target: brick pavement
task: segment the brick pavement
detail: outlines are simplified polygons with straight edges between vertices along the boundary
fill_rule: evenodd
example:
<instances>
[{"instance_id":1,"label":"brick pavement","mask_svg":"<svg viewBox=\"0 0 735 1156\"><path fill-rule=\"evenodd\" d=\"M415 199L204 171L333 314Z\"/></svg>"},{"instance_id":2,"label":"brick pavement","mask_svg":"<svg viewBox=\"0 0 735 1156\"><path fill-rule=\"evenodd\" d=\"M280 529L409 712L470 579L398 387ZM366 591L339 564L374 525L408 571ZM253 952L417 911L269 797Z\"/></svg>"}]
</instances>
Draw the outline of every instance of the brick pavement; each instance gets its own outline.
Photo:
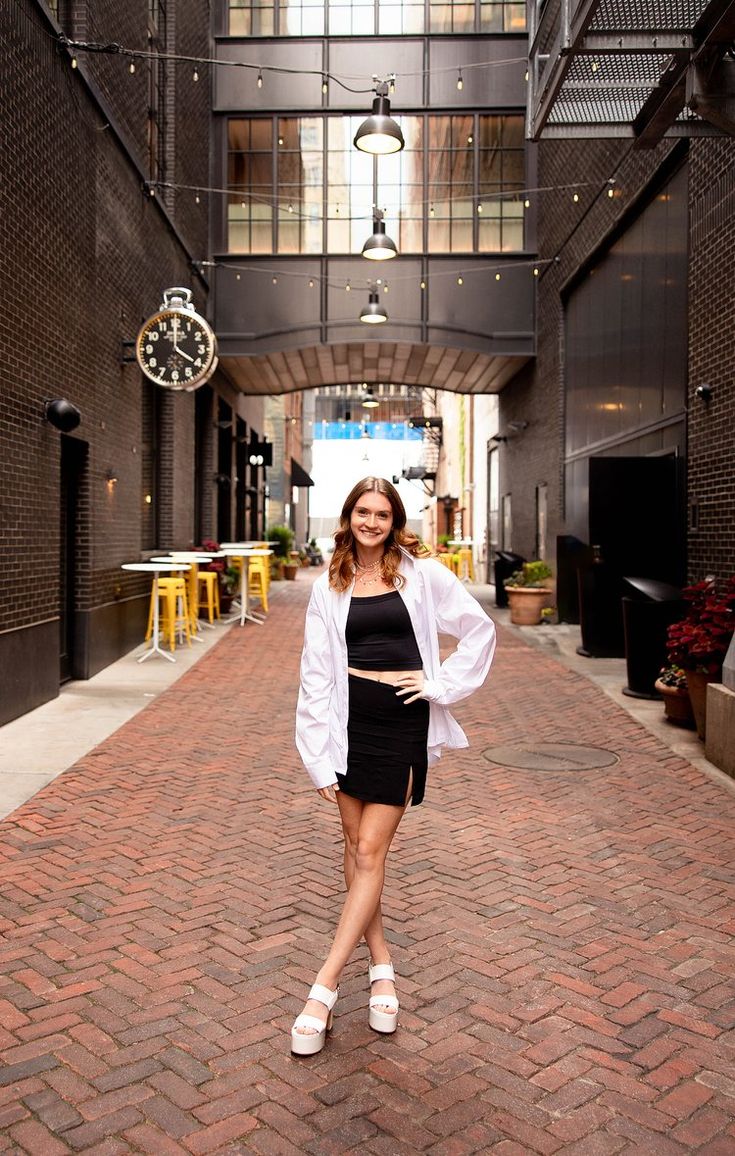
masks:
<instances>
[{"instance_id":1,"label":"brick pavement","mask_svg":"<svg viewBox=\"0 0 735 1156\"><path fill-rule=\"evenodd\" d=\"M378 1037L367 1028L364 949L346 971L332 1037L321 1055L304 1061L290 1057L287 1032L326 947L337 911L339 840L334 811L316 801L292 745L294 699L308 574L283 589L264 628L234 629L171 689L0 825L0 1152L52 1156L65 1153L262 1154L402 1153L596 1156L695 1152L716 1156L735 1153L733 942L734 797L664 747L593 685L505 630L487 688L457 710L473 743L431 773L427 802L403 821L390 863L385 908L400 978L401 1024L395 1037ZM483 749L522 740L582 742L615 750L620 762L604 771L553 773L503 769L482 758Z\"/></svg>"}]
</instances>

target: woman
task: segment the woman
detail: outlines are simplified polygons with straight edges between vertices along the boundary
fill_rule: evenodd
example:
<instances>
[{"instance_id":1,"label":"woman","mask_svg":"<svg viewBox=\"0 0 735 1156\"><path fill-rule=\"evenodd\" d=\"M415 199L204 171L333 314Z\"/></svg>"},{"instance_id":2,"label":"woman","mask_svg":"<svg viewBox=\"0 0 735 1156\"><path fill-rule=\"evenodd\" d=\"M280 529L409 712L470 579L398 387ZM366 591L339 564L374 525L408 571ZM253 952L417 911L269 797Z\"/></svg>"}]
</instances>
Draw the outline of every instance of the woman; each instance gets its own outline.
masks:
<instances>
[{"instance_id":1,"label":"woman","mask_svg":"<svg viewBox=\"0 0 735 1156\"><path fill-rule=\"evenodd\" d=\"M369 1026L385 1034L396 1030L398 1008L393 969L383 927L380 904L387 852L407 805L422 803L428 766L439 758L442 747L467 747L466 737L446 706L465 697L482 685L491 664L495 638L494 624L455 576L429 554L406 525L406 511L396 489L386 480L369 476L356 484L344 502L329 571L316 580L307 612L296 729L297 748L321 798L338 803L345 842L344 869L348 892L332 947L290 1035L292 1051L303 1056L321 1051L331 1024L339 978L356 945L364 936L370 952ZM438 630L458 638L457 649L440 665Z\"/></svg>"}]
</instances>

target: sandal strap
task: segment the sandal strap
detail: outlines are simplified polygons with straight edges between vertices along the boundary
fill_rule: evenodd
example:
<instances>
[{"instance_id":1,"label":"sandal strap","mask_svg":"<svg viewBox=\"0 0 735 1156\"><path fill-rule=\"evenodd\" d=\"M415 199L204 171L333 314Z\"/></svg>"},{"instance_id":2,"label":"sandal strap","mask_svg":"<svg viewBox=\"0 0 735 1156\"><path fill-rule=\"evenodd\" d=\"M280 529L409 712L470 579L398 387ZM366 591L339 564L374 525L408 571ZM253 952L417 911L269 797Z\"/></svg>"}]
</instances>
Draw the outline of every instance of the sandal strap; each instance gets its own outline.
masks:
<instances>
[{"instance_id":1,"label":"sandal strap","mask_svg":"<svg viewBox=\"0 0 735 1156\"><path fill-rule=\"evenodd\" d=\"M369 1008L376 1008L380 1006L385 1006L397 1012L399 1009L399 1001L397 997L388 995L384 996L379 995L370 998L369 1003Z\"/></svg>"},{"instance_id":2,"label":"sandal strap","mask_svg":"<svg viewBox=\"0 0 735 1156\"><path fill-rule=\"evenodd\" d=\"M390 963L386 964L369 964L369 977L370 983L380 980L386 980L395 982L395 974L393 965Z\"/></svg>"},{"instance_id":3,"label":"sandal strap","mask_svg":"<svg viewBox=\"0 0 735 1156\"><path fill-rule=\"evenodd\" d=\"M331 1011L335 1004L338 996L338 990L332 991L322 984L315 983L309 991L308 999L312 999L323 1004Z\"/></svg>"},{"instance_id":4,"label":"sandal strap","mask_svg":"<svg viewBox=\"0 0 735 1156\"><path fill-rule=\"evenodd\" d=\"M301 1028L312 1028L318 1033L326 1030L326 1026L325 1022L320 1020L316 1017L308 1014L302 1013L295 1020L293 1026L292 1031L297 1031Z\"/></svg>"}]
</instances>

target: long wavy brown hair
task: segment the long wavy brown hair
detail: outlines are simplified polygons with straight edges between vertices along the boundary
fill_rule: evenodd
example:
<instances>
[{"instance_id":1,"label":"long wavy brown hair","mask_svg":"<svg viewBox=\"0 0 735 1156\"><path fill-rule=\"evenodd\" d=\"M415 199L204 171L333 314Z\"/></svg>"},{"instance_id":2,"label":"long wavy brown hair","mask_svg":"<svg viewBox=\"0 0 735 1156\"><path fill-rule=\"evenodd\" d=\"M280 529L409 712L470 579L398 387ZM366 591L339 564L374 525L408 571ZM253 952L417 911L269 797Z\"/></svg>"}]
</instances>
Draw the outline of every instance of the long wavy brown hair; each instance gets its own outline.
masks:
<instances>
[{"instance_id":1,"label":"long wavy brown hair","mask_svg":"<svg viewBox=\"0 0 735 1156\"><path fill-rule=\"evenodd\" d=\"M355 572L356 554L350 523L353 510L361 496L368 492L378 493L386 497L390 504L393 516L393 525L384 545L384 552L380 570L383 580L388 584L400 586L405 580L399 573L402 548L415 557L427 557L432 553L406 525L406 511L398 492L390 482L383 478L368 476L357 483L346 497L341 513L339 528L334 534L335 546L329 568L329 585L333 589L341 593L352 584Z\"/></svg>"}]
</instances>

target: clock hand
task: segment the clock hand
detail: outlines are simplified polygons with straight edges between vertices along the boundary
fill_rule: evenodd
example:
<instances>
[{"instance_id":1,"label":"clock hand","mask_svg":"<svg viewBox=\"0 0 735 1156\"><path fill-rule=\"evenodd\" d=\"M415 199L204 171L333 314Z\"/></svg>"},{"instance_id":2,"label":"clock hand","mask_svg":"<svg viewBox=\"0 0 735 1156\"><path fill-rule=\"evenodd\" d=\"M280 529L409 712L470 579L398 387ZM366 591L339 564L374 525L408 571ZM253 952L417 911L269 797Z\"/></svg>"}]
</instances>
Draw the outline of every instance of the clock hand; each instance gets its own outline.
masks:
<instances>
[{"instance_id":1,"label":"clock hand","mask_svg":"<svg viewBox=\"0 0 735 1156\"><path fill-rule=\"evenodd\" d=\"M175 344L172 351L189 361L193 363L194 358L189 355Z\"/></svg>"}]
</instances>

